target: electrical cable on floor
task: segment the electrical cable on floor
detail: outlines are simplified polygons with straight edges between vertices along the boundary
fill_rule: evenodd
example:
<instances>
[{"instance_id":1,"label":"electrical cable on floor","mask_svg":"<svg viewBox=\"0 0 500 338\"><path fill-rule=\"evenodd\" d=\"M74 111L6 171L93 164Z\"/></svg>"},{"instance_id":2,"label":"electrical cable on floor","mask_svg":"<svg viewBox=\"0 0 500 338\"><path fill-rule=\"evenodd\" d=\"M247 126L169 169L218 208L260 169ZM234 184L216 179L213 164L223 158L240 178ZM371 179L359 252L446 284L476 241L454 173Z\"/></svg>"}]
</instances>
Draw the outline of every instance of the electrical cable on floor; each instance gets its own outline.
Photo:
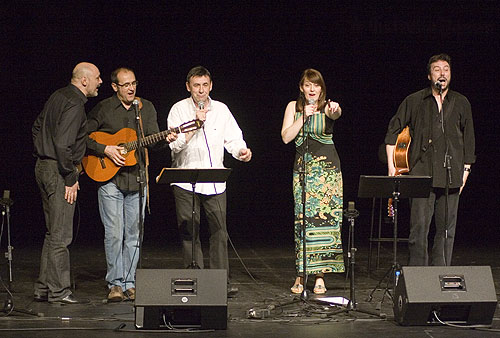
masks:
<instances>
[{"instance_id":1,"label":"electrical cable on floor","mask_svg":"<svg viewBox=\"0 0 500 338\"><path fill-rule=\"evenodd\" d=\"M228 240L238 259L249 276L255 283L255 284L259 285L259 283L254 277L249 270L240 256L237 251L228 233Z\"/></svg>"},{"instance_id":2,"label":"electrical cable on floor","mask_svg":"<svg viewBox=\"0 0 500 338\"><path fill-rule=\"evenodd\" d=\"M141 333L204 333L215 332L215 330L213 329L196 329L192 328L180 329L176 329L171 326L167 325L165 326L173 328L165 329L125 329L126 325L122 323L112 331L116 332L120 332Z\"/></svg>"},{"instance_id":3,"label":"electrical cable on floor","mask_svg":"<svg viewBox=\"0 0 500 338\"><path fill-rule=\"evenodd\" d=\"M77 198L76 203L76 210L77 218L76 227L76 231L73 231L74 234L71 242L68 246L68 250L73 247L76 243L78 238L80 228L81 220L81 216L79 200ZM71 286L73 290L76 290L76 283L74 274L73 270L73 266L74 265L70 264L70 268Z\"/></svg>"},{"instance_id":4,"label":"electrical cable on floor","mask_svg":"<svg viewBox=\"0 0 500 338\"><path fill-rule=\"evenodd\" d=\"M484 325L463 325L455 324L444 321L440 319L438 314L436 310L432 311L432 312L436 320L440 323L446 326L455 327L453 328L470 329L479 330L483 331L500 332L500 329L493 329L489 328Z\"/></svg>"}]
</instances>

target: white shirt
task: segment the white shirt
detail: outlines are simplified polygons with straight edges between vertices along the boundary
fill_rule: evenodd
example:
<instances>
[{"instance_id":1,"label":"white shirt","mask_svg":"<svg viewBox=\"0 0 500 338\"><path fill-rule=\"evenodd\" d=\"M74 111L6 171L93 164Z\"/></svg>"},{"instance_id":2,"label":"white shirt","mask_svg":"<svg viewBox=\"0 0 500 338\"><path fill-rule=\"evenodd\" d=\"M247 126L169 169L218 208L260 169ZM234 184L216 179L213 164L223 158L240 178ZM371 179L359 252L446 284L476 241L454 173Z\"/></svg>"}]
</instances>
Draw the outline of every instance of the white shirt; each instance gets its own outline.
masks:
<instances>
[{"instance_id":1,"label":"white shirt","mask_svg":"<svg viewBox=\"0 0 500 338\"><path fill-rule=\"evenodd\" d=\"M223 160L224 158L224 147L234 158L239 159L239 153L241 149L246 149L247 145L243 138L242 132L228 107L224 103L210 99L209 110L206 115L206 120L202 129L196 131L187 144L186 141L186 135L182 133L178 135L177 140L169 144L172 156L172 168L179 168L204 169L207 168L224 168ZM168 116L167 123L169 128L177 127L183 123L195 119L197 107L194 103L193 99L189 97L174 104L171 109ZM207 195L211 195L223 193L226 188L225 182L223 183L197 183L195 187L195 192ZM177 186L188 191L192 191L192 185L189 183L173 183Z\"/></svg>"}]
</instances>

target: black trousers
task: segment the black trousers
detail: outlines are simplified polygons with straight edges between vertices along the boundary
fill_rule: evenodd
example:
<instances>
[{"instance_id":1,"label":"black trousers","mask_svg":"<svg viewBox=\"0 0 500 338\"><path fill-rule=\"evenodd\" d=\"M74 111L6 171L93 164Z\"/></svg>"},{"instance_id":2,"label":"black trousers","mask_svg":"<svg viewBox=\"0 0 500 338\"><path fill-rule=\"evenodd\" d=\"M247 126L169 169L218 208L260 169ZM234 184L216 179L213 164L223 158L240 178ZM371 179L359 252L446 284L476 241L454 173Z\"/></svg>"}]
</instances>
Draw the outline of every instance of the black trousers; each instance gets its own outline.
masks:
<instances>
[{"instance_id":1,"label":"black trousers","mask_svg":"<svg viewBox=\"0 0 500 338\"><path fill-rule=\"evenodd\" d=\"M35 283L34 291L35 295L42 296L48 295L49 301L59 300L67 296L72 293L70 289L70 255L67 246L71 244L73 233L73 219L76 203L70 204L65 200L65 185L63 177L59 174L57 162L53 160L44 160L38 159L35 168L35 177L40 190L47 231L45 235L41 256L39 277Z\"/></svg>"},{"instance_id":2,"label":"black trousers","mask_svg":"<svg viewBox=\"0 0 500 338\"><path fill-rule=\"evenodd\" d=\"M192 192L173 185L176 208L177 220L183 248L183 263L186 268L192 263L192 239L194 237L195 253L195 260L200 268L204 268L203 256L199 234L200 224L200 206L203 206L208 222L210 236L209 241L209 267L213 269L229 269L227 244L228 238L226 223L226 192L215 195L206 195L195 193L194 236L192 229Z\"/></svg>"},{"instance_id":3,"label":"black trousers","mask_svg":"<svg viewBox=\"0 0 500 338\"><path fill-rule=\"evenodd\" d=\"M428 236L433 215L435 219L436 231L432 251L432 265L438 266L451 265L452 256L457 218L457 213L459 201L459 189L449 189L448 200L448 221L446 225L445 220L445 208L446 202L445 189L439 188L432 188L429 198L413 198L410 200L411 206L411 214L409 244L409 265L424 266L429 265L428 248Z\"/></svg>"}]
</instances>

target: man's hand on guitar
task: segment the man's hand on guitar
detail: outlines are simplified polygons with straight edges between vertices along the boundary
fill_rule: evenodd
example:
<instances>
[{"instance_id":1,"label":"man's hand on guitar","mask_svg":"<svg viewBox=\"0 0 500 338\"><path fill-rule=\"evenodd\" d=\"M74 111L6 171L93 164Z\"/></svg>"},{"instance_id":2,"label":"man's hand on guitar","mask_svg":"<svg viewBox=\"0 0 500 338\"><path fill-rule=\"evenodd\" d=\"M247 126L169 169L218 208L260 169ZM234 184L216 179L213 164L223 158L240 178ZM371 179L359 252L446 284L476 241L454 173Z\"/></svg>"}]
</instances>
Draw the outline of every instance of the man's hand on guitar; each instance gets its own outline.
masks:
<instances>
[{"instance_id":1,"label":"man's hand on guitar","mask_svg":"<svg viewBox=\"0 0 500 338\"><path fill-rule=\"evenodd\" d=\"M166 138L167 142L169 143L173 142L178 138L178 134L174 132L170 133L169 133Z\"/></svg>"},{"instance_id":2,"label":"man's hand on guitar","mask_svg":"<svg viewBox=\"0 0 500 338\"><path fill-rule=\"evenodd\" d=\"M106 147L104 152L108 158L109 157L117 166L124 166L125 164L125 159L122 155L124 148L120 146L108 145Z\"/></svg>"}]
</instances>

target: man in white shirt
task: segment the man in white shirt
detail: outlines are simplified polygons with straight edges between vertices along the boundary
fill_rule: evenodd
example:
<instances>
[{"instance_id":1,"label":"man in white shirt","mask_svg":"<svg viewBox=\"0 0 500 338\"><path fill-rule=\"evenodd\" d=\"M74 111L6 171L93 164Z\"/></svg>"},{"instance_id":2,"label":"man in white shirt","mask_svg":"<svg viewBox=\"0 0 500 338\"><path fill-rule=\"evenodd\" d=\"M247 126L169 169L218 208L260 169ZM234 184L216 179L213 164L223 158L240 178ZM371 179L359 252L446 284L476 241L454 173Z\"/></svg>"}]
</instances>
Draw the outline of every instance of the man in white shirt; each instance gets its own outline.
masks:
<instances>
[{"instance_id":1,"label":"man in white shirt","mask_svg":"<svg viewBox=\"0 0 500 338\"><path fill-rule=\"evenodd\" d=\"M201 65L190 69L186 79L186 88L191 96L174 104L170 111L167 121L169 128L178 126L183 123L194 119L198 119L204 122L203 128L198 130L179 135L177 140L169 144L172 151L172 168L223 168L224 148L236 159L246 162L250 161L252 154L243 138L242 132L230 111L224 103L210 99L209 94L213 85L210 72ZM200 211L200 203L203 207L208 221L210 235L209 264L212 269L229 269L228 261L226 217L226 183L196 183L195 190L195 261L200 268L204 268L203 257L199 235ZM192 185L188 183L174 183L173 188L175 198L177 218L183 249L184 266L188 266L193 262L192 255ZM237 291L233 288L229 293Z\"/></svg>"}]
</instances>

